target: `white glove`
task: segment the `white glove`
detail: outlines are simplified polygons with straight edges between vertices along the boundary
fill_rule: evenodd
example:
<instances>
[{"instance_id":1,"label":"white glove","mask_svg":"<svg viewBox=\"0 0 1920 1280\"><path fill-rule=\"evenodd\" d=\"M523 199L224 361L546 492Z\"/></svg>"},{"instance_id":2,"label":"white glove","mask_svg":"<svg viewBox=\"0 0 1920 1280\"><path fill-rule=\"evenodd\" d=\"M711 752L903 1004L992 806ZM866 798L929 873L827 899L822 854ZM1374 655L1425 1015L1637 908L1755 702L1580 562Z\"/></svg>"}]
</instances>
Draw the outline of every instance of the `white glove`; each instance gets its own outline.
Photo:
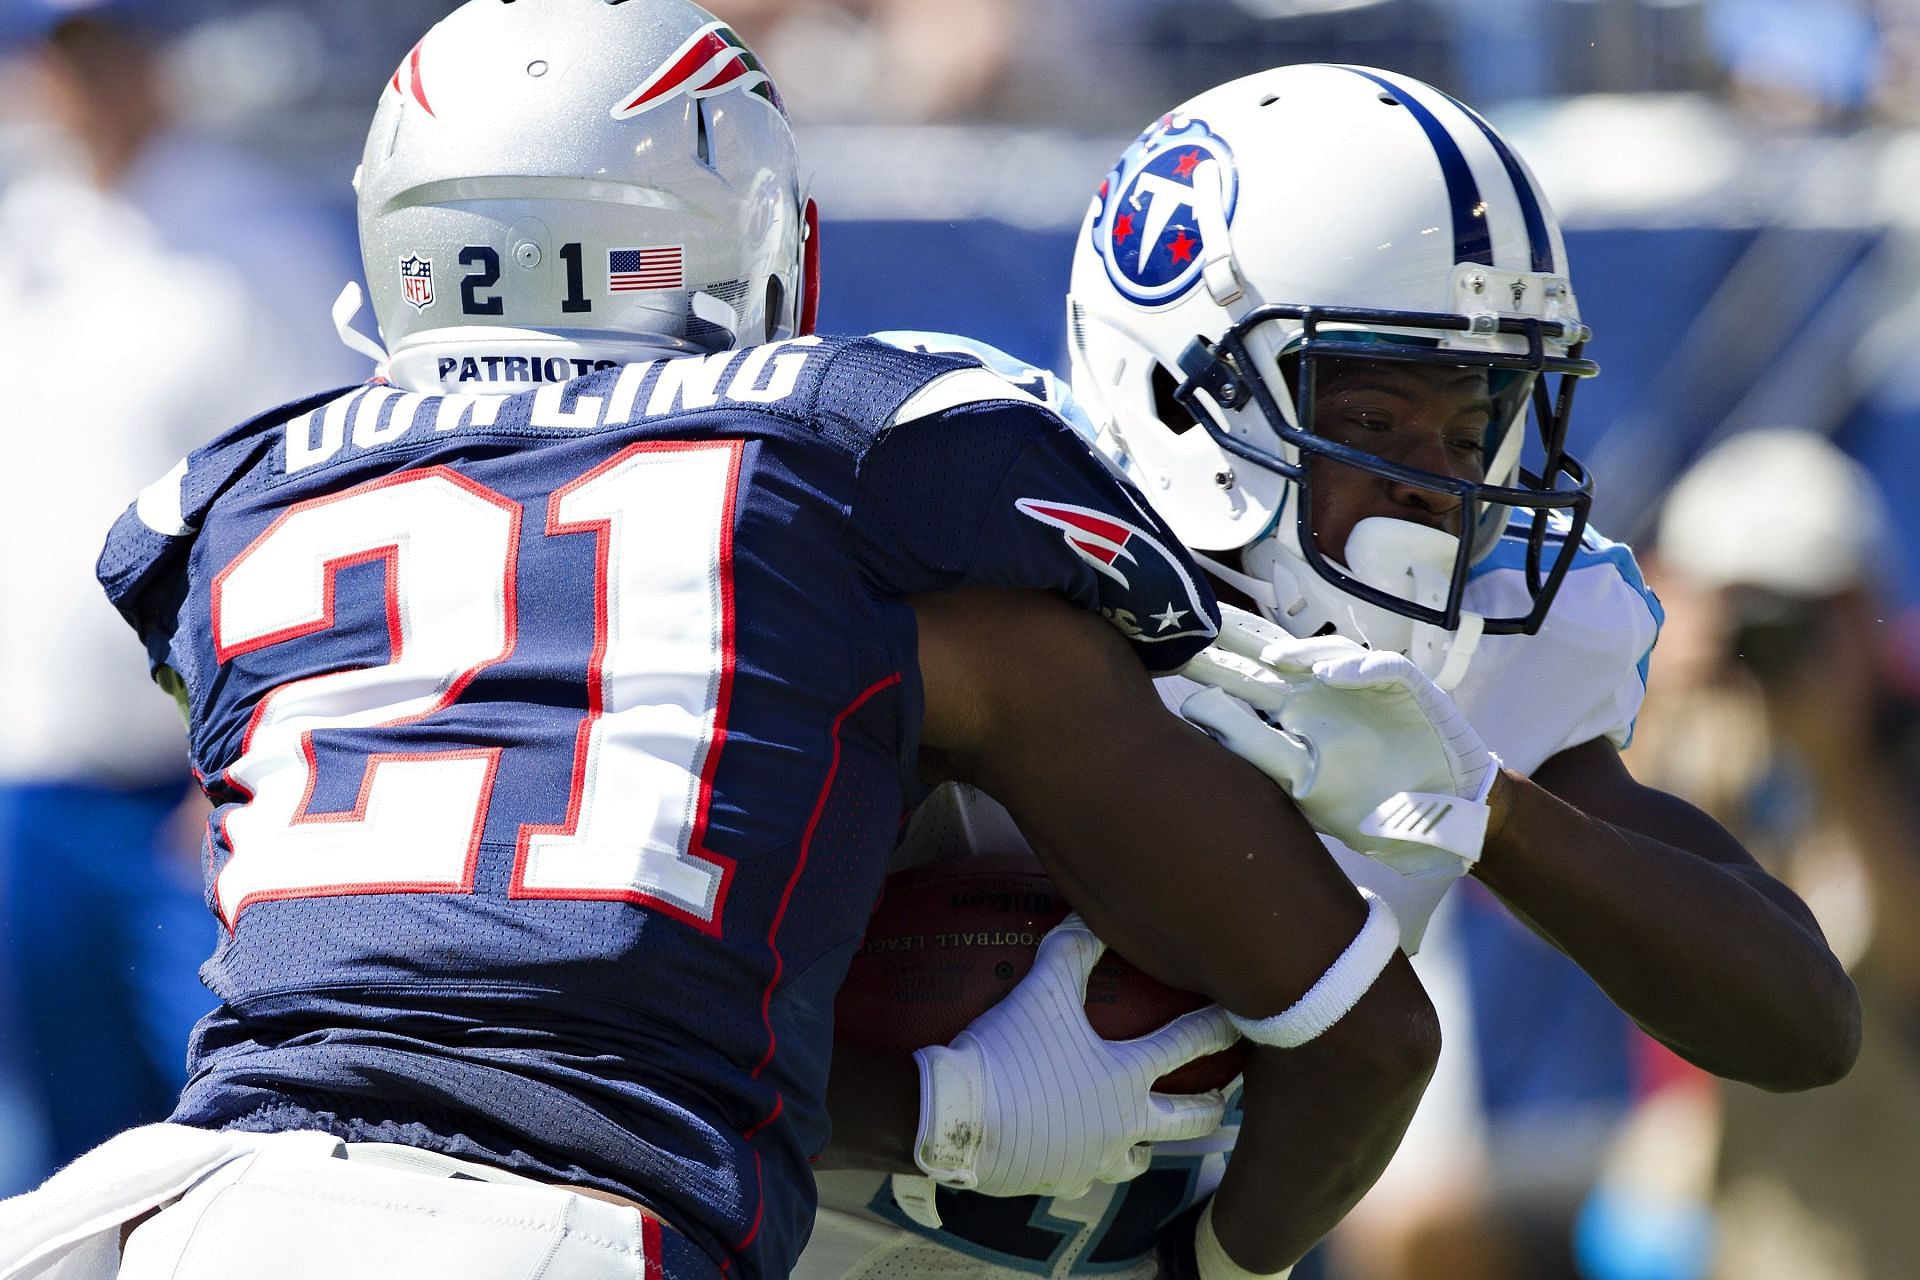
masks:
<instances>
[{"instance_id":1,"label":"white glove","mask_svg":"<svg viewBox=\"0 0 1920 1280\"><path fill-rule=\"evenodd\" d=\"M1007 996L977 1019L948 1046L916 1051L921 1074L921 1117L914 1158L922 1171L943 1185L995 1195L1079 1196L1097 1182L1123 1182L1146 1171L1153 1141L1198 1138L1218 1127L1225 1109L1222 1091L1173 1096L1150 1091L1154 1081L1182 1064L1229 1046L1239 1035L1218 1005L1196 1010L1143 1037L1125 1041L1103 1041L1088 1023L1084 1005L1088 975L1106 948L1074 913L1043 937L1032 969Z\"/></svg>"},{"instance_id":2,"label":"white glove","mask_svg":"<svg viewBox=\"0 0 1920 1280\"><path fill-rule=\"evenodd\" d=\"M1487 821L1486 801L1501 766L1457 706L1402 654L1369 649L1339 636L1300 640L1245 611L1226 609L1221 640L1190 662L1180 674L1210 687L1186 699L1180 713L1286 788L1314 828L1408 876L1459 876L1479 859Z\"/></svg>"}]
</instances>

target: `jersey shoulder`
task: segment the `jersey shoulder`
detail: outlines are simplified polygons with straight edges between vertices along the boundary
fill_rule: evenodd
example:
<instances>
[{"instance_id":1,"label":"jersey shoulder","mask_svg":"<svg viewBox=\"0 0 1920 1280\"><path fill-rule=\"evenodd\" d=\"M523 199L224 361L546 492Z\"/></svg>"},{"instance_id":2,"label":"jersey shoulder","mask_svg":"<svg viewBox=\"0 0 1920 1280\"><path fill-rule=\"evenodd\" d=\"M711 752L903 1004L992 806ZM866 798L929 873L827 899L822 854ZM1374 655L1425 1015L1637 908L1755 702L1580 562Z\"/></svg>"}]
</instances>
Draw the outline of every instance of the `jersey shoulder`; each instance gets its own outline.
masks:
<instances>
[{"instance_id":1,"label":"jersey shoulder","mask_svg":"<svg viewBox=\"0 0 1920 1280\"><path fill-rule=\"evenodd\" d=\"M973 358L990 373L1040 402L1074 429L1082 439L1091 442L1095 440L1096 430L1065 379L1048 369L1034 364L983 341L957 334L926 331L887 331L874 335L876 339L908 351Z\"/></svg>"},{"instance_id":2,"label":"jersey shoulder","mask_svg":"<svg viewBox=\"0 0 1920 1280\"><path fill-rule=\"evenodd\" d=\"M826 430L838 429L859 452L874 445L896 425L938 414L943 408L981 398L985 388L981 363L966 352L907 348L873 336L822 339L827 357L807 411Z\"/></svg>"},{"instance_id":3,"label":"jersey shoulder","mask_svg":"<svg viewBox=\"0 0 1920 1280\"><path fill-rule=\"evenodd\" d=\"M1629 742L1646 687L1652 651L1664 620L1664 609L1644 577L1630 548L1590 527L1583 532L1541 630L1533 636L1488 636L1456 694L1475 726L1510 766L1527 773L1560 751L1603 736L1622 748ZM1528 549L1524 523L1517 519L1491 553L1474 568L1467 607L1489 614L1523 612L1527 606ZM1568 530L1559 524L1549 531L1543 557L1547 565L1565 544Z\"/></svg>"},{"instance_id":4,"label":"jersey shoulder","mask_svg":"<svg viewBox=\"0 0 1920 1280\"><path fill-rule=\"evenodd\" d=\"M1629 545L1610 539L1589 524L1571 554L1569 566L1549 612L1549 622L1565 641L1577 637L1631 657L1634 665L1643 666L1665 618L1663 606L1649 585ZM1479 592L1492 592L1520 585L1528 571L1528 541L1525 521L1518 516L1490 554L1477 563L1471 576ZM1542 558L1545 568L1565 544L1567 531L1561 524L1548 532Z\"/></svg>"},{"instance_id":5,"label":"jersey shoulder","mask_svg":"<svg viewBox=\"0 0 1920 1280\"><path fill-rule=\"evenodd\" d=\"M1112 470L1077 431L1038 395L986 367L972 352L910 352L875 341L875 346L933 364L917 366L933 373L899 408L862 459L853 512L857 543L874 579L903 594L979 585L1049 590L1107 617L1127 637L1150 671L1176 670L1217 635L1219 611L1203 574L1181 544L1129 482Z\"/></svg>"},{"instance_id":6,"label":"jersey shoulder","mask_svg":"<svg viewBox=\"0 0 1920 1280\"><path fill-rule=\"evenodd\" d=\"M110 529L95 571L110 600L137 626L141 596L191 542L214 503L236 487L262 474L262 465L280 443L287 423L352 393L352 387L338 387L283 404L249 418L191 452L165 474L146 486Z\"/></svg>"}]
</instances>

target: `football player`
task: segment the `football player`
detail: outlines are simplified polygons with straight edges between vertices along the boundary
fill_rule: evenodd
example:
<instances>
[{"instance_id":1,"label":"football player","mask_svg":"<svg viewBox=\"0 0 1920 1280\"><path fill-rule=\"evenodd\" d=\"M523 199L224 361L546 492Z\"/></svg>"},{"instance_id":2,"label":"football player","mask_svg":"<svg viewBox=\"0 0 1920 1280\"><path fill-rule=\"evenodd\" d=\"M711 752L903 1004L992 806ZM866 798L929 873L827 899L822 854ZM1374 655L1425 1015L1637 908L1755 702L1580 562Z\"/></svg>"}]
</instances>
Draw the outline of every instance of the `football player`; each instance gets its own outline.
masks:
<instances>
[{"instance_id":1,"label":"football player","mask_svg":"<svg viewBox=\"0 0 1920 1280\"><path fill-rule=\"evenodd\" d=\"M1572 392L1591 364L1557 222L1526 165L1479 115L1426 84L1369 68L1320 65L1277 68L1209 90L1150 125L1101 183L1077 240L1067 318L1073 388L990 349L972 353L1077 417L1193 550L1233 610L1222 645L1161 686L1168 701L1287 786L1351 877L1395 904L1409 952L1447 886L1471 873L1577 963L1650 1034L1708 1071L1776 1090L1806 1089L1843 1076L1858 1049L1858 1001L1806 907L1709 818L1676 798L1637 784L1622 764L1661 615L1628 550L1588 528L1589 481L1564 446ZM822 1216L799 1276L1146 1275L1165 1267L1223 1275L1211 1245L1258 1272L1224 1221L1235 1187L1212 1199L1231 1128L1201 1143L1161 1144L1146 1176L1069 1199L998 1202L913 1178L911 1166L822 1174ZM961 831L992 830L993 818L964 793L942 803ZM953 350L940 336L897 335L903 345ZM1488 748L1497 766L1473 773Z\"/></svg>"},{"instance_id":2,"label":"football player","mask_svg":"<svg viewBox=\"0 0 1920 1280\"><path fill-rule=\"evenodd\" d=\"M932 778L974 782L1007 804L1083 916L1049 936L1034 977L937 1064L875 1075L876 1095L924 1105L923 1157L983 1191L1068 1193L1137 1171L1144 1141L1207 1132L1223 1103L1154 1096L1151 1081L1241 1032L1256 1040L1224 1231L1275 1257L1370 1181L1396 1143L1438 1050L1433 1012L1395 944L1393 912L1342 879L1283 790L1162 708L1147 674L1181 667L1217 634L1217 605L1171 531L1052 412L970 361L812 334L818 238L775 85L730 29L685 0L471 0L422 38L384 89L356 183L383 378L275 408L217 437L143 492L110 533L99 575L187 718L193 759L212 804L205 890L225 936L203 973L222 1003L197 1028L173 1121L123 1134L0 1211L0 1276L782 1277L814 1219L810 1159L824 1146L832 999L876 897L901 818ZM1138 1043L1099 1042L1063 991L1100 951L1093 930L1160 978L1221 1003ZM1326 1133L1267 1122L1302 1061L1336 1062L1317 1083ZM1303 1132L1318 1172L1283 1181ZM1292 1189L1280 1213L1259 1203L1262 1184Z\"/></svg>"}]
</instances>

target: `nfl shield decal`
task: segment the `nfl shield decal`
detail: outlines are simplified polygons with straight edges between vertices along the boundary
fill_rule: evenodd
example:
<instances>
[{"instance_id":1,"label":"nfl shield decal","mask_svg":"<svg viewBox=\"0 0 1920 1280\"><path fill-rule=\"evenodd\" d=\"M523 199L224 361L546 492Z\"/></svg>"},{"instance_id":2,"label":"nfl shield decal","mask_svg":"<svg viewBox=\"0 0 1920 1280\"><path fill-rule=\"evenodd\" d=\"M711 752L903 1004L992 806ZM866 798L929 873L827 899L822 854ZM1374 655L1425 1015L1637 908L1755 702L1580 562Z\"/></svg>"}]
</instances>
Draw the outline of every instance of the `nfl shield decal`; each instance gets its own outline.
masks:
<instances>
[{"instance_id":1,"label":"nfl shield decal","mask_svg":"<svg viewBox=\"0 0 1920 1280\"><path fill-rule=\"evenodd\" d=\"M1205 262L1203 224L1196 201L1219 202L1223 224L1230 224L1237 204L1238 179L1230 148L1201 121L1176 115L1164 117L1133 144L1099 190L1091 236L1115 287L1130 300L1147 306L1176 302L1198 281ZM1219 177L1208 189L1196 188L1196 180L1217 171Z\"/></svg>"},{"instance_id":2,"label":"nfl shield decal","mask_svg":"<svg viewBox=\"0 0 1920 1280\"><path fill-rule=\"evenodd\" d=\"M412 254L399 260L399 268L402 285L403 299L417 310L422 311L434 301L434 290L432 260Z\"/></svg>"}]
</instances>

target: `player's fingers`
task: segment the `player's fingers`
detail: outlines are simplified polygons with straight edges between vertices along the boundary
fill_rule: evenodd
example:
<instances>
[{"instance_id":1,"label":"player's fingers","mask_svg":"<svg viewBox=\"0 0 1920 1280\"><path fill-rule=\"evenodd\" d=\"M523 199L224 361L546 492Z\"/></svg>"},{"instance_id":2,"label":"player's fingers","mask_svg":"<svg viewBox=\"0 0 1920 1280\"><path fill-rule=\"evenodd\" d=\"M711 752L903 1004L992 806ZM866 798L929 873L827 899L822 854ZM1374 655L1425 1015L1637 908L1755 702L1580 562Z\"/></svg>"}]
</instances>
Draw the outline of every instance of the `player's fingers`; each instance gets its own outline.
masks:
<instances>
[{"instance_id":1,"label":"player's fingers","mask_svg":"<svg viewBox=\"0 0 1920 1280\"><path fill-rule=\"evenodd\" d=\"M1425 683L1416 666L1404 655L1386 651L1363 651L1332 656L1312 664L1312 676L1321 684L1334 689L1399 689L1411 691Z\"/></svg>"},{"instance_id":2,"label":"player's fingers","mask_svg":"<svg viewBox=\"0 0 1920 1280\"><path fill-rule=\"evenodd\" d=\"M1252 656L1263 665L1287 674L1307 674L1323 663L1349 661L1371 652L1352 639L1336 635L1305 638L1292 637L1283 633L1282 638L1266 645Z\"/></svg>"},{"instance_id":3,"label":"player's fingers","mask_svg":"<svg viewBox=\"0 0 1920 1280\"><path fill-rule=\"evenodd\" d=\"M1142 1141L1131 1145L1097 1171L1095 1175L1096 1182L1119 1183L1129 1181L1146 1172L1152 1161L1152 1146L1150 1142Z\"/></svg>"},{"instance_id":4,"label":"player's fingers","mask_svg":"<svg viewBox=\"0 0 1920 1280\"><path fill-rule=\"evenodd\" d=\"M1222 1089L1193 1094L1150 1094L1151 1105L1148 1123L1149 1135L1153 1141L1178 1141L1204 1137L1219 1127L1225 1116L1225 1098Z\"/></svg>"},{"instance_id":5,"label":"player's fingers","mask_svg":"<svg viewBox=\"0 0 1920 1280\"><path fill-rule=\"evenodd\" d=\"M1314 767L1313 751L1302 739L1267 724L1222 689L1207 688L1191 696L1181 704L1180 715L1296 795L1313 779Z\"/></svg>"},{"instance_id":6,"label":"player's fingers","mask_svg":"<svg viewBox=\"0 0 1920 1280\"><path fill-rule=\"evenodd\" d=\"M1216 1005L1209 1005L1180 1016L1158 1029L1133 1041L1132 1045L1148 1079L1155 1079L1193 1060L1226 1049L1240 1037L1224 1008Z\"/></svg>"},{"instance_id":7,"label":"player's fingers","mask_svg":"<svg viewBox=\"0 0 1920 1280\"><path fill-rule=\"evenodd\" d=\"M1215 644L1229 652L1251 658L1256 658L1265 647L1291 639L1290 635L1282 628L1257 614L1223 603L1221 607L1222 626Z\"/></svg>"},{"instance_id":8,"label":"player's fingers","mask_svg":"<svg viewBox=\"0 0 1920 1280\"><path fill-rule=\"evenodd\" d=\"M1210 648L1197 655L1179 673L1199 683L1224 691L1262 710L1279 713L1299 681L1307 675L1305 668L1293 679L1272 670L1250 658Z\"/></svg>"},{"instance_id":9,"label":"player's fingers","mask_svg":"<svg viewBox=\"0 0 1920 1280\"><path fill-rule=\"evenodd\" d=\"M1077 912L1071 912L1041 939L1035 960L1034 973L1047 972L1083 995L1089 974L1106 949L1104 944L1091 930Z\"/></svg>"}]
</instances>

